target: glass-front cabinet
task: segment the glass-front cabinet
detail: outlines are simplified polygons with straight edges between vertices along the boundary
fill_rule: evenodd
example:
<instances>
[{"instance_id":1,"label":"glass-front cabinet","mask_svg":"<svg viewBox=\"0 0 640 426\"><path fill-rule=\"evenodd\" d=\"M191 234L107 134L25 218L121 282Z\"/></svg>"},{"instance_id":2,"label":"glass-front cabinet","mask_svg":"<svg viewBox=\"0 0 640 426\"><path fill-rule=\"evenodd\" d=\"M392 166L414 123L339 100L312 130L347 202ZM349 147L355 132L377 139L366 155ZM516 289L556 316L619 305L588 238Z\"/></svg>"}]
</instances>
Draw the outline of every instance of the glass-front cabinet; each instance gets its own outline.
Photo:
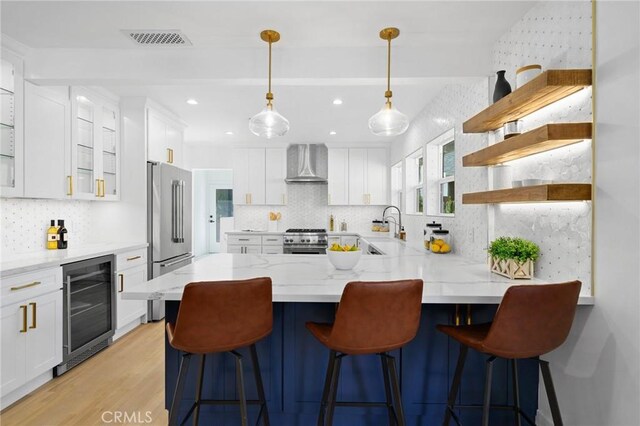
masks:
<instances>
[{"instance_id":1,"label":"glass-front cabinet","mask_svg":"<svg viewBox=\"0 0 640 426\"><path fill-rule=\"evenodd\" d=\"M0 73L0 195L7 197L22 196L23 186L22 174L23 160L23 132L22 109L23 96L22 75L22 62L17 58L11 61L6 59L13 59L11 54L3 52Z\"/></svg>"},{"instance_id":2,"label":"glass-front cabinet","mask_svg":"<svg viewBox=\"0 0 640 426\"><path fill-rule=\"evenodd\" d=\"M73 87L71 91L72 113L72 166L71 175L69 180L70 192L73 198L96 200L119 200L120 181L119 170L120 153L119 148L119 114L117 106L110 103L100 96L82 88Z\"/></svg>"}]
</instances>

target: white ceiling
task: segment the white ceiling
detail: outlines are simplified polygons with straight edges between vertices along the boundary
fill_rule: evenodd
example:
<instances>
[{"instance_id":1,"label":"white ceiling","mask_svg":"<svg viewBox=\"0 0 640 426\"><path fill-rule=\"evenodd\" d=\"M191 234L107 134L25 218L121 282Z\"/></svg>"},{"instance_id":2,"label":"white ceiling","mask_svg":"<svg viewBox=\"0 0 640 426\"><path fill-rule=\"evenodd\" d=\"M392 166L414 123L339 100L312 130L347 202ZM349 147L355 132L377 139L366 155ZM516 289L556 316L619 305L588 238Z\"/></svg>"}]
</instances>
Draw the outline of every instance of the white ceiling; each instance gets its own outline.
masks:
<instances>
[{"instance_id":1,"label":"white ceiling","mask_svg":"<svg viewBox=\"0 0 640 426\"><path fill-rule=\"evenodd\" d=\"M370 134L366 122L384 103L386 48L378 33L384 26L398 26L402 34L393 42L392 83L395 105L412 118L445 84L485 76L491 73L491 48L495 40L531 8L534 2L510 1L318 2L305 1L293 2L196 2L174 1L112 2L82 1L58 2L2 1L1 6L1 32L31 48L27 77L45 84L82 84L103 86L121 96L148 96L177 113L189 126L185 137L188 142L226 143L230 141L249 142L254 139L247 129L248 118L262 108L266 85L267 46L257 36L262 29L273 28L281 32L283 38L273 48L275 107L291 121L291 131L282 142L369 143L382 140ZM121 29L180 29L194 44L190 47L138 47L121 33ZM335 96L344 99L344 105L334 106L330 102ZM200 105L190 106L184 102L191 97L197 99ZM233 136L223 135L228 130L235 132ZM332 130L338 132L334 137L327 134Z\"/></svg>"}]
</instances>

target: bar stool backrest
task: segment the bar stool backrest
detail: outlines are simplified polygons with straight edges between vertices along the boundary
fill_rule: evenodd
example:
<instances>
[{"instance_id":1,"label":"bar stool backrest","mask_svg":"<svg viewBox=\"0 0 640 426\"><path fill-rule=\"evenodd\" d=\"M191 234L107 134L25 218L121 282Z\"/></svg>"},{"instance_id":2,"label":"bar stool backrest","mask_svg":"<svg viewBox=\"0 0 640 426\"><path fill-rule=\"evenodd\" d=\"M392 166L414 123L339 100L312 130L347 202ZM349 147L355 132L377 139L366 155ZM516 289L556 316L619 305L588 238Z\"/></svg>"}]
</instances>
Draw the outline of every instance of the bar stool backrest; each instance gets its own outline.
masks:
<instances>
[{"instance_id":1,"label":"bar stool backrest","mask_svg":"<svg viewBox=\"0 0 640 426\"><path fill-rule=\"evenodd\" d=\"M351 354L379 353L396 349L402 346L414 338L419 327L422 299L423 281L419 279L410 280L379 282L351 282L347 284L341 297L334 324L329 340L330 346L341 348L342 352Z\"/></svg>"},{"instance_id":2,"label":"bar stool backrest","mask_svg":"<svg viewBox=\"0 0 640 426\"><path fill-rule=\"evenodd\" d=\"M486 352L505 358L526 358L539 356L548 353L562 344L568 335L573 322L581 285L579 280L565 283L544 285L526 285L510 287L505 294L495 316L487 336L482 345Z\"/></svg>"},{"instance_id":3,"label":"bar stool backrest","mask_svg":"<svg viewBox=\"0 0 640 426\"><path fill-rule=\"evenodd\" d=\"M188 283L185 287L175 325L172 346L189 353L207 353L228 351L250 345L271 333L273 320L272 309L272 283L269 277L244 280Z\"/></svg>"}]
</instances>

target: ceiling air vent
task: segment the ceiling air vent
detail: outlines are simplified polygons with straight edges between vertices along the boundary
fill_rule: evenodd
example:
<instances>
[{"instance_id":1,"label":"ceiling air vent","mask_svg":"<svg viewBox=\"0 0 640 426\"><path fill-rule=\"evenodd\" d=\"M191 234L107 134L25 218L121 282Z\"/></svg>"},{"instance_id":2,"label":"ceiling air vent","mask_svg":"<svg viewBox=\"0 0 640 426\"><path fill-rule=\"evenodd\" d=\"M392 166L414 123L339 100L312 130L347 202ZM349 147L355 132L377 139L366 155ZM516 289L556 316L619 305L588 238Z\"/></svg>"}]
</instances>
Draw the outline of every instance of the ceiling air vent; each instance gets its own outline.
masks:
<instances>
[{"instance_id":1,"label":"ceiling air vent","mask_svg":"<svg viewBox=\"0 0 640 426\"><path fill-rule=\"evenodd\" d=\"M137 44L148 46L191 46L192 44L188 38L179 30L122 30L123 33Z\"/></svg>"}]
</instances>

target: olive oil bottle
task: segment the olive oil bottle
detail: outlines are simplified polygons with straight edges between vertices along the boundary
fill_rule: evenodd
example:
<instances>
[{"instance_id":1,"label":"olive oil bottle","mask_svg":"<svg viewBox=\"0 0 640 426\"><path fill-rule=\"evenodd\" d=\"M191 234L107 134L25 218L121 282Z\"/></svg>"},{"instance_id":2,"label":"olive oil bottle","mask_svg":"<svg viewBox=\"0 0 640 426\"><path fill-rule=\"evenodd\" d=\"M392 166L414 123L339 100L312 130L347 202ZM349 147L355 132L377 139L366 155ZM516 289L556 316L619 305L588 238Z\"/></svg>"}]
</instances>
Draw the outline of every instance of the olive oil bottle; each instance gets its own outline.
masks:
<instances>
[{"instance_id":1,"label":"olive oil bottle","mask_svg":"<svg viewBox=\"0 0 640 426\"><path fill-rule=\"evenodd\" d=\"M46 245L48 250L54 250L58 248L58 228L55 224L55 220L51 220L50 222L50 226L47 231L47 241Z\"/></svg>"},{"instance_id":2,"label":"olive oil bottle","mask_svg":"<svg viewBox=\"0 0 640 426\"><path fill-rule=\"evenodd\" d=\"M59 249L67 249L68 241L68 232L64 225L64 220L58 220L58 228L57 232L58 236L57 247Z\"/></svg>"}]
</instances>

